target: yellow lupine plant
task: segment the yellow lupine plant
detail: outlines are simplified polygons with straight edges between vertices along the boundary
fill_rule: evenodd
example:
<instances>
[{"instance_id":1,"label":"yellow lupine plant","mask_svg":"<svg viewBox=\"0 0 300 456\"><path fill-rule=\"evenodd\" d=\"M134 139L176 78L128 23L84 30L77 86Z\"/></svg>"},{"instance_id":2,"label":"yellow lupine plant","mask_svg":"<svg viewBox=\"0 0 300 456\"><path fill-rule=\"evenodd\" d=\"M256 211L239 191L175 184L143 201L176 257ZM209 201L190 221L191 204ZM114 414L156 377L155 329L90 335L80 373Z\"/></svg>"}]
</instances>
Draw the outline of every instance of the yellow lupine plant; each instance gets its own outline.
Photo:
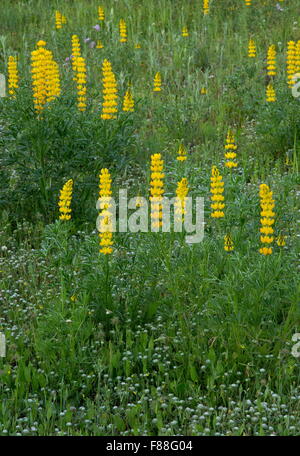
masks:
<instances>
[{"instance_id":1,"label":"yellow lupine plant","mask_svg":"<svg viewBox=\"0 0 300 456\"><path fill-rule=\"evenodd\" d=\"M8 63L8 92L11 97L15 97L16 90L19 86L19 79L17 61L17 57L13 56L9 56Z\"/></svg>"},{"instance_id":2,"label":"yellow lupine plant","mask_svg":"<svg viewBox=\"0 0 300 456\"><path fill-rule=\"evenodd\" d=\"M224 199L225 199L223 194L224 192L224 183L221 175L217 167L213 165L212 170L212 174L210 179L211 183L210 185L211 199L211 218L222 218L225 216L224 211L225 206Z\"/></svg>"},{"instance_id":3,"label":"yellow lupine plant","mask_svg":"<svg viewBox=\"0 0 300 456\"><path fill-rule=\"evenodd\" d=\"M267 52L267 75L272 77L276 75L276 50L275 45L270 45Z\"/></svg>"},{"instance_id":4,"label":"yellow lupine plant","mask_svg":"<svg viewBox=\"0 0 300 456\"><path fill-rule=\"evenodd\" d=\"M71 219L71 206L73 187L73 181L74 180L70 179L64 185L61 191L60 192L59 200L58 204L60 214L58 219L66 221Z\"/></svg>"},{"instance_id":5,"label":"yellow lupine plant","mask_svg":"<svg viewBox=\"0 0 300 456\"><path fill-rule=\"evenodd\" d=\"M130 89L128 89L125 94L123 101L123 108L122 106L123 111L128 112L134 112L134 101L132 93Z\"/></svg>"},{"instance_id":6,"label":"yellow lupine plant","mask_svg":"<svg viewBox=\"0 0 300 456\"><path fill-rule=\"evenodd\" d=\"M225 159L225 166L228 168L233 168L237 167L237 163L236 159L237 155L236 150L237 152L237 146L235 142L235 138L230 129L227 134L225 148L225 155L224 153Z\"/></svg>"},{"instance_id":7,"label":"yellow lupine plant","mask_svg":"<svg viewBox=\"0 0 300 456\"><path fill-rule=\"evenodd\" d=\"M105 15L104 8L101 6L99 6L98 9L98 17L99 21L104 21L105 19Z\"/></svg>"},{"instance_id":8,"label":"yellow lupine plant","mask_svg":"<svg viewBox=\"0 0 300 456\"><path fill-rule=\"evenodd\" d=\"M183 36L181 37L188 37L189 35L188 29L185 25L182 29L181 35Z\"/></svg>"},{"instance_id":9,"label":"yellow lupine plant","mask_svg":"<svg viewBox=\"0 0 300 456\"><path fill-rule=\"evenodd\" d=\"M293 77L296 72L296 45L295 41L292 41L292 40L288 42L287 49L286 62L287 82L289 86L290 87L292 87L295 83L295 79L294 81Z\"/></svg>"},{"instance_id":10,"label":"yellow lupine plant","mask_svg":"<svg viewBox=\"0 0 300 456\"><path fill-rule=\"evenodd\" d=\"M224 250L228 252L230 252L234 250L234 245L231 234L229 233L227 233L224 237Z\"/></svg>"},{"instance_id":11,"label":"yellow lupine plant","mask_svg":"<svg viewBox=\"0 0 300 456\"><path fill-rule=\"evenodd\" d=\"M182 142L179 146L178 152L177 153L177 157L176 157L178 161L185 161L187 158L187 151L183 143Z\"/></svg>"},{"instance_id":12,"label":"yellow lupine plant","mask_svg":"<svg viewBox=\"0 0 300 456\"><path fill-rule=\"evenodd\" d=\"M60 11L55 11L55 26L57 30L62 28L62 15Z\"/></svg>"},{"instance_id":13,"label":"yellow lupine plant","mask_svg":"<svg viewBox=\"0 0 300 456\"><path fill-rule=\"evenodd\" d=\"M158 92L162 90L161 86L162 84L161 76L160 72L157 72L155 75L154 79L154 83L153 90L154 92Z\"/></svg>"},{"instance_id":14,"label":"yellow lupine plant","mask_svg":"<svg viewBox=\"0 0 300 456\"><path fill-rule=\"evenodd\" d=\"M127 41L127 27L126 23L124 19L121 19L119 23L119 27L120 41L122 43L126 43Z\"/></svg>"},{"instance_id":15,"label":"yellow lupine plant","mask_svg":"<svg viewBox=\"0 0 300 456\"><path fill-rule=\"evenodd\" d=\"M261 254L266 255L272 254L272 249L271 245L274 240L274 229L273 227L275 220L274 221L275 213L273 210L275 206L275 202L273 198L273 194L268 185L262 183L259 190L261 213L260 213L261 217L260 221L261 225L260 230L260 241L262 245L259 251Z\"/></svg>"},{"instance_id":16,"label":"yellow lupine plant","mask_svg":"<svg viewBox=\"0 0 300 456\"><path fill-rule=\"evenodd\" d=\"M86 63L84 58L82 57L77 57L76 66L76 71L77 93L77 106L79 111L84 112L86 109L87 103L87 99L86 95L87 89L86 85L87 83L87 78Z\"/></svg>"},{"instance_id":17,"label":"yellow lupine plant","mask_svg":"<svg viewBox=\"0 0 300 456\"><path fill-rule=\"evenodd\" d=\"M78 36L74 34L71 39L72 41L72 66L74 74L74 78L72 79L76 80L76 66L77 58L80 57L81 57L81 50L80 41Z\"/></svg>"},{"instance_id":18,"label":"yellow lupine plant","mask_svg":"<svg viewBox=\"0 0 300 456\"><path fill-rule=\"evenodd\" d=\"M186 178L182 178L181 181L178 182L176 192L176 196L174 206L174 213L175 219L182 222L184 220L184 216L186 211L186 200L189 190L188 186L188 182Z\"/></svg>"},{"instance_id":19,"label":"yellow lupine plant","mask_svg":"<svg viewBox=\"0 0 300 456\"><path fill-rule=\"evenodd\" d=\"M210 5L209 4L209 0L203 0L203 14L205 15L209 14L209 9Z\"/></svg>"},{"instance_id":20,"label":"yellow lupine plant","mask_svg":"<svg viewBox=\"0 0 300 456\"><path fill-rule=\"evenodd\" d=\"M61 29L63 25L67 23L67 19L66 18L59 10L55 11L55 27L57 30Z\"/></svg>"},{"instance_id":21,"label":"yellow lupine plant","mask_svg":"<svg viewBox=\"0 0 300 456\"><path fill-rule=\"evenodd\" d=\"M275 102L276 100L276 93L274 87L272 83L269 83L266 88L266 101L269 102Z\"/></svg>"},{"instance_id":22,"label":"yellow lupine plant","mask_svg":"<svg viewBox=\"0 0 300 456\"><path fill-rule=\"evenodd\" d=\"M150 191L151 213L151 220L152 228L159 229L162 225L162 203L164 191L164 178L165 176L163 171L164 163L160 153L151 155L151 172Z\"/></svg>"},{"instance_id":23,"label":"yellow lupine plant","mask_svg":"<svg viewBox=\"0 0 300 456\"><path fill-rule=\"evenodd\" d=\"M99 177L99 195L100 211L99 215L100 219L99 230L99 237L100 247L99 252L105 255L111 254L113 250L113 233L112 214L110 210L111 206L111 194L112 196L111 185L112 181L111 176L107 168L102 168Z\"/></svg>"},{"instance_id":24,"label":"yellow lupine plant","mask_svg":"<svg viewBox=\"0 0 300 456\"><path fill-rule=\"evenodd\" d=\"M116 115L118 111L117 106L118 105L117 101L118 97L117 92L117 84L115 76L112 70L111 64L106 58L103 62L102 67L103 79L102 77L103 88L102 93L103 91L103 98L101 118L104 120L111 119L116 119Z\"/></svg>"},{"instance_id":25,"label":"yellow lupine plant","mask_svg":"<svg viewBox=\"0 0 300 456\"><path fill-rule=\"evenodd\" d=\"M300 40L298 40L295 47L295 73L300 73Z\"/></svg>"},{"instance_id":26,"label":"yellow lupine plant","mask_svg":"<svg viewBox=\"0 0 300 456\"><path fill-rule=\"evenodd\" d=\"M45 104L51 101L55 98L60 95L60 80L58 64L54 61L52 52L45 48L47 42L40 40L37 44L37 49L31 52L31 62L32 84L34 106L37 112L39 112L43 110Z\"/></svg>"},{"instance_id":27,"label":"yellow lupine plant","mask_svg":"<svg viewBox=\"0 0 300 456\"><path fill-rule=\"evenodd\" d=\"M252 39L250 39L248 45L248 57L251 58L255 58L256 56L256 45L254 40Z\"/></svg>"}]
</instances>

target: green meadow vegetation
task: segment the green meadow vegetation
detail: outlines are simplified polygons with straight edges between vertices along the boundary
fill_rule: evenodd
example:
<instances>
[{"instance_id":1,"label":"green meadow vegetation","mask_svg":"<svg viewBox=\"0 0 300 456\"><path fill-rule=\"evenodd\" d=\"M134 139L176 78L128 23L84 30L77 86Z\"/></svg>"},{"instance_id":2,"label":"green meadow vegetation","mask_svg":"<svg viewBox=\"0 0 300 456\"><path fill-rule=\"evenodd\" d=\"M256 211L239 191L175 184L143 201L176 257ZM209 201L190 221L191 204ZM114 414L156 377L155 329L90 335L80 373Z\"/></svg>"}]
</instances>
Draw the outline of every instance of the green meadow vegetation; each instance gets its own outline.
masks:
<instances>
[{"instance_id":1,"label":"green meadow vegetation","mask_svg":"<svg viewBox=\"0 0 300 456\"><path fill-rule=\"evenodd\" d=\"M0 100L0 328L6 339L6 356L0 358L0 435L231 436L300 435L300 350L294 335L300 333L299 240L300 205L299 201L300 99L293 95L287 80L287 50L289 41L300 42L300 13L298 0L253 0L248 7L245 0L210 0L208 15L203 12L203 0L52 0L1 0L0 71L9 82L8 57L17 57L18 87ZM186 177L190 196L204 198L205 233L202 243L186 244L185 233L112 233L112 254L99 253L99 235L96 226L100 171L108 168L112 183L112 195L117 198L119 189L127 189L129 197L148 197L152 177L150 163L152 154L162 154L165 196L175 196L178 182ZM59 67L60 94L37 111L33 99L31 54L42 39ZM107 58L117 81L118 111L115 119L101 119L103 104L102 65ZM267 184L274 202L271 254L262 254L260 185ZM78 36L86 68L86 110L79 111L72 53L72 35ZM214 165L224 181L224 217L212 217L211 178ZM61 220L58 203L61 189L72 178L71 220ZM227 167L224 148L229 129L234 134L237 167ZM276 50L276 75L267 75L267 51L272 44ZM134 112L122 110L123 98L129 87L134 101ZM119 20L127 22L127 42L120 42ZM276 102L266 102L266 87L271 84L276 93ZM250 38L256 43L256 57L247 56ZM155 74L161 74L161 91L153 91ZM60 28L56 28L55 11L67 18ZM186 149L186 160L177 160L180 144ZM224 238L229 234L232 250L226 252ZM103 6L105 20L98 20L98 6Z\"/></svg>"}]
</instances>

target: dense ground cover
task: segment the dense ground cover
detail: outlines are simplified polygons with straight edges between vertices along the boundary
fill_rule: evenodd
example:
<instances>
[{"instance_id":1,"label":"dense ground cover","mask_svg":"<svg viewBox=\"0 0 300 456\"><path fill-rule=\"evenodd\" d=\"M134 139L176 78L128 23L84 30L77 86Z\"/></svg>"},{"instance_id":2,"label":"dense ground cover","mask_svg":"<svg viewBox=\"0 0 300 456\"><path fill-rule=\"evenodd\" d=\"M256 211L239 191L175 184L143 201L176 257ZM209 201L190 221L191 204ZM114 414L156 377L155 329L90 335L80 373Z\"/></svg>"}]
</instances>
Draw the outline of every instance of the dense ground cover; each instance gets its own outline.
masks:
<instances>
[{"instance_id":1,"label":"dense ground cover","mask_svg":"<svg viewBox=\"0 0 300 456\"><path fill-rule=\"evenodd\" d=\"M0 72L6 75L9 56L17 56L19 83L14 95L0 99L0 331L6 335L7 355L0 359L0 435L299 435L300 402L299 357L292 355L293 335L300 332L299 290L299 142L300 129L299 98L293 96L287 81L287 42L300 40L300 10L297 0L254 0L247 7L244 0L211 0L208 14L203 14L203 0L160 0L145 0L102 1L106 20L99 21L97 1L1 1ZM99 171L107 167L111 174L113 195L126 188L130 196L149 196L151 154L159 153L164 161L165 195L174 196L178 181L187 177L190 195L205 198L205 236L201 243L187 244L182 233L113 233L113 254L99 254L99 239L96 227ZM44 40L59 66L61 94L37 113L33 106L31 54L39 40ZM260 254L260 184L267 184L273 193L275 217L272 255ZM119 101L117 118L106 120L100 117L103 98L101 70L104 58L110 61L116 78ZM78 35L87 69L87 108L79 112L72 63L72 35ZM212 218L210 186L213 165L218 167L224 181L225 217ZM71 221L59 220L58 193L68 179L74 179ZM237 168L225 167L224 146L228 130L233 130L237 146ZM270 45L276 48L276 75L268 77L266 57ZM134 112L122 112L122 99L130 86L135 103ZM120 44L119 20L126 20L129 41ZM266 87L270 82L276 91L276 102L266 102ZM68 20L60 29L55 28L55 11L60 11ZM152 83L157 72L161 73L162 91L154 92ZM224 235L230 234L235 248L229 252L224 249ZM254 39L257 51L254 59L248 56L249 39ZM176 159L180 143L186 147L187 160ZM187 26L188 36L182 36L182 28ZM104 47L96 47L99 39Z\"/></svg>"}]
</instances>

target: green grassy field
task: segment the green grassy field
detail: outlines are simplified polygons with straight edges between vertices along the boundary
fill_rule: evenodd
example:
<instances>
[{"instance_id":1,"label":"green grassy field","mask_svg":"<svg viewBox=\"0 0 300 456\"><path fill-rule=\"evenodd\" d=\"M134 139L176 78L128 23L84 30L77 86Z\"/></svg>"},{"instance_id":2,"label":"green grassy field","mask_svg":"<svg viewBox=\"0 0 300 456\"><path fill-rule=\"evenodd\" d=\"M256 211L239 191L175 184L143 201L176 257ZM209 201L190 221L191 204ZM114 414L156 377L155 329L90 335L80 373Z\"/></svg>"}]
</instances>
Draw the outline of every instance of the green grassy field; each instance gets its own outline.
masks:
<instances>
[{"instance_id":1,"label":"green grassy field","mask_svg":"<svg viewBox=\"0 0 300 456\"><path fill-rule=\"evenodd\" d=\"M299 201L300 99L293 95L287 83L286 62L287 42L300 40L300 12L298 0L253 0L250 7L242 0L210 0L209 14L203 14L203 0L139 0L89 1L1 0L0 72L8 76L8 56L17 56L19 82L14 94L0 99L0 332L6 336L6 356L0 359L0 435L220 435L299 435L300 403L300 351L293 336L300 332L299 283ZM96 224L100 169L107 168L111 174L113 195L117 197L119 189L127 189L130 197L141 196L149 198L151 154L160 154L164 162L165 196L174 197L178 181L187 177L190 197L204 196L205 232L203 242L186 244L185 233L113 233L113 252L109 255L100 254ZM38 113L34 109L30 55L39 40L44 40L59 67L61 94ZM260 254L260 184L268 184L275 202L273 254ZM110 60L117 81L118 109L117 119L100 119L103 99L101 70L104 59ZM87 109L79 112L73 70L71 36L78 35L87 70ZM212 218L210 184L213 165L217 167L224 181L225 217ZM61 188L71 178L74 182L71 220L59 220L58 200ZM237 146L237 168L225 167L224 146L229 128L234 134ZM276 48L276 76L267 76L266 57L270 45ZM134 112L122 112L122 100L129 86L135 101ZM127 21L128 41L120 44L119 19ZM266 87L271 82L276 92L276 102L266 102ZM68 20L59 30L55 26L55 13L58 9ZM257 57L248 58L248 39L256 41ZM162 91L153 92L153 82L156 72L161 73ZM230 234L235 248L230 252L224 250L224 236ZM176 159L180 143L187 149L186 161ZM98 21L98 5L104 7L105 21ZM183 26L188 28L188 36L182 36ZM99 39L103 48L95 47Z\"/></svg>"}]
</instances>

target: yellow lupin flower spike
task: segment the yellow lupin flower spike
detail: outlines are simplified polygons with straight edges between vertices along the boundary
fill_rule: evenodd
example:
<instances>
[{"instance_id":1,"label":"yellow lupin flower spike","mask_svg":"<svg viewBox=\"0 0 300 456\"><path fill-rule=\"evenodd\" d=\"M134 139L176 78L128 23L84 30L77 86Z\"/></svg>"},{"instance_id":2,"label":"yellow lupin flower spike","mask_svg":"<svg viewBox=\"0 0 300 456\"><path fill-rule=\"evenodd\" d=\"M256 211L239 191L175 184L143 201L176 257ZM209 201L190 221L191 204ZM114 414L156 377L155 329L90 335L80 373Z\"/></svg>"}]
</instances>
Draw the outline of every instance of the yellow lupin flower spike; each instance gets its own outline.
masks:
<instances>
[{"instance_id":1,"label":"yellow lupin flower spike","mask_svg":"<svg viewBox=\"0 0 300 456\"><path fill-rule=\"evenodd\" d=\"M104 8L100 6L98 8L98 17L99 21L104 21L105 19L105 17Z\"/></svg>"},{"instance_id":2,"label":"yellow lupin flower spike","mask_svg":"<svg viewBox=\"0 0 300 456\"><path fill-rule=\"evenodd\" d=\"M188 30L186 26L185 25L182 29L182 34L181 32L182 37L188 37L189 35Z\"/></svg>"},{"instance_id":3,"label":"yellow lupin flower spike","mask_svg":"<svg viewBox=\"0 0 300 456\"><path fill-rule=\"evenodd\" d=\"M113 237L113 233L112 214L110 209L111 205L111 197L112 193L111 188L112 178L107 168L102 168L99 177L99 195L100 211L99 215L100 219L99 230L100 248L99 252L105 255L112 253Z\"/></svg>"},{"instance_id":4,"label":"yellow lupin flower spike","mask_svg":"<svg viewBox=\"0 0 300 456\"><path fill-rule=\"evenodd\" d=\"M134 112L134 101L131 90L129 89L128 89L125 94L123 101L123 111L128 112Z\"/></svg>"},{"instance_id":5,"label":"yellow lupin flower spike","mask_svg":"<svg viewBox=\"0 0 300 456\"><path fill-rule=\"evenodd\" d=\"M295 73L300 73L300 40L298 40L295 47Z\"/></svg>"},{"instance_id":6,"label":"yellow lupin flower spike","mask_svg":"<svg viewBox=\"0 0 300 456\"><path fill-rule=\"evenodd\" d=\"M56 11L55 14L55 27L57 30L61 29L63 25L67 23L67 19L66 18L60 11Z\"/></svg>"},{"instance_id":7,"label":"yellow lupin flower spike","mask_svg":"<svg viewBox=\"0 0 300 456\"><path fill-rule=\"evenodd\" d=\"M186 178L182 178L180 182L178 182L176 192L176 196L174 206L174 216L177 221L179 221L183 222L185 213L186 211L186 199L189 191L187 179Z\"/></svg>"},{"instance_id":8,"label":"yellow lupin flower spike","mask_svg":"<svg viewBox=\"0 0 300 456\"><path fill-rule=\"evenodd\" d=\"M103 98L101 118L105 120L106 119L116 119L117 109L117 101L118 97L117 92L117 84L115 76L112 70L111 64L106 58L103 62L102 69L103 76L102 80L103 84Z\"/></svg>"},{"instance_id":9,"label":"yellow lupin flower spike","mask_svg":"<svg viewBox=\"0 0 300 456\"><path fill-rule=\"evenodd\" d=\"M177 154L177 160L180 161L185 161L187 158L187 151L183 144L181 143L179 146L179 148Z\"/></svg>"},{"instance_id":10,"label":"yellow lupin flower spike","mask_svg":"<svg viewBox=\"0 0 300 456\"><path fill-rule=\"evenodd\" d=\"M55 26L57 30L62 28L62 13L61 15L60 11L56 11L55 14Z\"/></svg>"},{"instance_id":11,"label":"yellow lupin flower spike","mask_svg":"<svg viewBox=\"0 0 300 456\"><path fill-rule=\"evenodd\" d=\"M231 234L229 233L224 236L224 250L228 252L230 252L234 250L234 245Z\"/></svg>"},{"instance_id":12,"label":"yellow lupin flower spike","mask_svg":"<svg viewBox=\"0 0 300 456\"><path fill-rule=\"evenodd\" d=\"M8 89L9 95L13 98L15 98L16 89L20 86L18 84L19 82L18 69L17 62L17 58L13 56L9 56L8 63Z\"/></svg>"},{"instance_id":13,"label":"yellow lupin flower spike","mask_svg":"<svg viewBox=\"0 0 300 456\"><path fill-rule=\"evenodd\" d=\"M164 191L164 178L163 167L164 163L161 154L152 154L151 157L151 174L150 191L151 213L151 222L152 228L157 229L162 226L162 203Z\"/></svg>"},{"instance_id":14,"label":"yellow lupin flower spike","mask_svg":"<svg viewBox=\"0 0 300 456\"><path fill-rule=\"evenodd\" d=\"M284 247L286 244L285 240L286 236L285 236L281 234L277 237L276 242L279 247Z\"/></svg>"},{"instance_id":15,"label":"yellow lupin flower spike","mask_svg":"<svg viewBox=\"0 0 300 456\"><path fill-rule=\"evenodd\" d=\"M267 52L267 75L272 77L276 75L276 50L275 45L270 45Z\"/></svg>"},{"instance_id":16,"label":"yellow lupin flower spike","mask_svg":"<svg viewBox=\"0 0 300 456\"><path fill-rule=\"evenodd\" d=\"M158 72L155 74L154 81L154 85L153 90L154 92L158 92L162 90L161 86L162 84L161 76L160 72Z\"/></svg>"},{"instance_id":17,"label":"yellow lupin flower spike","mask_svg":"<svg viewBox=\"0 0 300 456\"><path fill-rule=\"evenodd\" d=\"M104 47L104 46L101 40L97 40L96 48L99 49L105 48Z\"/></svg>"},{"instance_id":18,"label":"yellow lupin flower spike","mask_svg":"<svg viewBox=\"0 0 300 456\"><path fill-rule=\"evenodd\" d=\"M81 48L79 39L77 35L72 35L72 67L74 74L74 81L76 81L76 66L77 58L80 57L81 57Z\"/></svg>"},{"instance_id":19,"label":"yellow lupin flower spike","mask_svg":"<svg viewBox=\"0 0 300 456\"><path fill-rule=\"evenodd\" d=\"M126 23L124 19L121 19L119 23L119 27L120 41L122 43L126 43L127 41L127 28Z\"/></svg>"},{"instance_id":20,"label":"yellow lupin flower spike","mask_svg":"<svg viewBox=\"0 0 300 456\"><path fill-rule=\"evenodd\" d=\"M52 52L45 48L47 42L40 40L37 44L37 49L31 52L31 62L32 84L34 107L37 112L41 112L43 109L45 104L51 101L56 97L60 95L60 80L58 64L54 61Z\"/></svg>"},{"instance_id":21,"label":"yellow lupin flower spike","mask_svg":"<svg viewBox=\"0 0 300 456\"><path fill-rule=\"evenodd\" d=\"M210 179L211 181L210 187L211 197L211 202L212 200L211 207L212 211L211 213L211 217L216 218L223 218L225 215L223 211L225 207L224 198L224 183L217 167L213 165L212 170L212 175Z\"/></svg>"},{"instance_id":22,"label":"yellow lupin flower spike","mask_svg":"<svg viewBox=\"0 0 300 456\"><path fill-rule=\"evenodd\" d=\"M236 155L237 146L235 143L235 139L233 133L229 130L226 138L225 151L225 166L229 168L236 168L237 166L237 160L236 162L237 153Z\"/></svg>"},{"instance_id":23,"label":"yellow lupin flower spike","mask_svg":"<svg viewBox=\"0 0 300 456\"><path fill-rule=\"evenodd\" d=\"M209 14L209 0L203 0L203 14L205 15Z\"/></svg>"},{"instance_id":24,"label":"yellow lupin flower spike","mask_svg":"<svg viewBox=\"0 0 300 456\"><path fill-rule=\"evenodd\" d=\"M251 58L255 58L256 56L256 47L255 43L253 39L250 39L248 45L248 57Z\"/></svg>"},{"instance_id":25,"label":"yellow lupin flower spike","mask_svg":"<svg viewBox=\"0 0 300 456\"><path fill-rule=\"evenodd\" d=\"M289 87L292 87L295 83L295 79L294 81L293 77L296 72L296 43L293 41L289 41L288 44L287 49L286 64L287 80Z\"/></svg>"},{"instance_id":26,"label":"yellow lupin flower spike","mask_svg":"<svg viewBox=\"0 0 300 456\"><path fill-rule=\"evenodd\" d=\"M61 191L60 192L59 203L58 203L60 215L59 218L61 220L70 220L71 218L71 205L72 197L73 185L73 181L74 180L70 179L64 185Z\"/></svg>"},{"instance_id":27,"label":"yellow lupin flower spike","mask_svg":"<svg viewBox=\"0 0 300 456\"><path fill-rule=\"evenodd\" d=\"M275 90L273 86L273 84L269 83L266 89L266 101L269 102L275 102L276 100L276 95Z\"/></svg>"},{"instance_id":28,"label":"yellow lupin flower spike","mask_svg":"<svg viewBox=\"0 0 300 456\"><path fill-rule=\"evenodd\" d=\"M273 227L275 220L274 221L275 214L273 210L275 205L273 197L269 187L265 184L261 184L259 192L260 199L261 213L261 217L260 221L261 225L260 232L260 239L262 246L259 250L260 254L267 255L272 254L272 247L270 246L274 240L274 231Z\"/></svg>"},{"instance_id":29,"label":"yellow lupin flower spike","mask_svg":"<svg viewBox=\"0 0 300 456\"><path fill-rule=\"evenodd\" d=\"M87 99L86 94L87 90L86 86L87 82L86 66L85 59L82 57L77 57L76 64L76 70L77 92L77 106L79 111L85 111L86 109L87 103L86 105Z\"/></svg>"}]
</instances>

